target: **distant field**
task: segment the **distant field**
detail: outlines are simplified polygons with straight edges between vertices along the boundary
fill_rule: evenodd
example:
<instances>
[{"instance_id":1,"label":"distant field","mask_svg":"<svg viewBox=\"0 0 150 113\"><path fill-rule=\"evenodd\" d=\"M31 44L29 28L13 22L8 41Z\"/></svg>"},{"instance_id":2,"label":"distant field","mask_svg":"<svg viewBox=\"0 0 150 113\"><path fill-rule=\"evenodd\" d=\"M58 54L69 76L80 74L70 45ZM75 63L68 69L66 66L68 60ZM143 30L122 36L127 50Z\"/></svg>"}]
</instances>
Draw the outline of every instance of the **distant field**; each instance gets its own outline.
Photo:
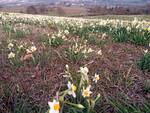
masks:
<instances>
[{"instance_id":1,"label":"distant field","mask_svg":"<svg viewBox=\"0 0 150 113\"><path fill-rule=\"evenodd\" d=\"M143 20L150 21L150 15L143 15L145 14L141 15L107 15L91 16L87 16L91 14L94 15L94 13L90 13L88 12L88 8L79 6L72 6L70 7L59 5L55 6L34 6L35 9L32 9L29 11L26 10L29 9L29 6L24 6L10 7L6 7L0 8L0 12L5 12L18 13L33 14L44 15L55 16L72 17L81 17L91 19L100 19L98 18L107 19L112 19L129 20L133 20L136 16L139 20ZM43 9L43 12L40 10Z\"/></svg>"},{"instance_id":2,"label":"distant field","mask_svg":"<svg viewBox=\"0 0 150 113\"><path fill-rule=\"evenodd\" d=\"M150 15L103 15L99 16L90 16L85 18L90 18L94 19L92 18L96 19L100 18L105 19L114 19L127 20L133 20L136 16L139 20L143 20L150 21Z\"/></svg>"},{"instance_id":3,"label":"distant field","mask_svg":"<svg viewBox=\"0 0 150 113\"><path fill-rule=\"evenodd\" d=\"M34 9L29 10L31 11L27 11L29 8L29 6L18 6L16 7L8 7L0 8L0 12L5 12L18 13L33 14L49 15L50 16L70 16L68 17L73 16L77 16L84 15L88 12L86 12L86 8L82 7L74 6L70 7L60 6L52 6L46 7L42 6L44 7L38 6L34 6ZM47 11L43 11L43 12L39 9L43 8L45 10Z\"/></svg>"}]
</instances>

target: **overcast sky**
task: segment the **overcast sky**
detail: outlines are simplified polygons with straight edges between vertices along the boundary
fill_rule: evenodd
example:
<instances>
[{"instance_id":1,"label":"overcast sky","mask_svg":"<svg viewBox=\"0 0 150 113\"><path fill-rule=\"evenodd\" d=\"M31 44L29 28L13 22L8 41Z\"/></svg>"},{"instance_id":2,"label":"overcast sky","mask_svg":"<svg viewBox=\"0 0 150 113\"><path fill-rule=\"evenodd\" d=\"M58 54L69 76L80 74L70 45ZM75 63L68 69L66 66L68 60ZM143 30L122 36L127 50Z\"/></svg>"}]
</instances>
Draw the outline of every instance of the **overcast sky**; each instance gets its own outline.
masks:
<instances>
[{"instance_id":1,"label":"overcast sky","mask_svg":"<svg viewBox=\"0 0 150 113\"><path fill-rule=\"evenodd\" d=\"M92 2L97 1L98 1L103 4L103 3L106 4L104 3L108 4L112 4L110 3L115 4L124 4L128 3L129 4L133 3L136 4L136 3L141 4L145 3L145 4L149 2L150 4L150 0L67 0L70 1L94 1ZM0 4L6 3L4 4L11 3L35 3L41 1L43 2L41 3L45 3L59 1L66 1L64 0L0 0Z\"/></svg>"}]
</instances>

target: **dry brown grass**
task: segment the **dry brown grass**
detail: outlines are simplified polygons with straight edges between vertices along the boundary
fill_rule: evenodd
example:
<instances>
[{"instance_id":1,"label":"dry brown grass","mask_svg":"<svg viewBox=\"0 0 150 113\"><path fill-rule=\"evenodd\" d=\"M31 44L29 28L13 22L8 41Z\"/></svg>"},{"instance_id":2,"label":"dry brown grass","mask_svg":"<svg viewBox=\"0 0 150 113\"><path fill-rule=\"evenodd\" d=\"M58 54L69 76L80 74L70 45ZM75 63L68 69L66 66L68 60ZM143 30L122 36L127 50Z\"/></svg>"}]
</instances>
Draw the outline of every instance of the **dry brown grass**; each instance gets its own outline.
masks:
<instances>
[{"instance_id":1,"label":"dry brown grass","mask_svg":"<svg viewBox=\"0 0 150 113\"><path fill-rule=\"evenodd\" d=\"M147 99L146 94L142 91L143 85L145 79L149 79L149 73L143 73L137 68L136 61L143 55L143 51L144 47L125 43L119 44L112 41L110 36L106 43L103 47L98 47L95 45L88 45L96 50L102 49L104 55L100 56L93 54L86 60L81 61L76 63L71 62L65 58L64 54L64 50L69 47L69 44L67 43L57 48L50 48L52 55L50 60L43 66L38 65L34 66L27 65L27 66L14 69L8 64L7 55L0 52L0 78L1 90L0 88L2 103L1 101L0 106L3 105L3 107L0 107L0 111L6 112L13 108L13 103L15 103L14 99L17 95L21 96L23 95L27 96L26 99L30 98L32 102L37 103L40 107L47 106L47 102L50 96L54 96L57 90L66 83L65 79L63 78L61 74L64 73L66 63L73 69L78 70L80 66L86 65L90 70L90 76L97 72L100 73L101 77L97 87L96 91L105 97L114 96L119 99L124 97L124 93L128 97L131 102L139 103L143 102ZM46 28L42 28L35 26L26 26L33 29L32 34L18 41L23 43L27 42L28 43L34 42L35 46L38 47L38 51L44 51L44 47L42 43L38 40L39 34L44 34L51 33L55 31L54 29ZM8 97L2 92L7 88L12 94ZM3 32L0 32L2 36L0 40L5 40L5 36ZM71 35L67 38L69 39L78 38ZM67 13L71 13L72 11L76 12L76 10L72 9L73 10ZM15 89L19 87L19 92Z\"/></svg>"}]
</instances>

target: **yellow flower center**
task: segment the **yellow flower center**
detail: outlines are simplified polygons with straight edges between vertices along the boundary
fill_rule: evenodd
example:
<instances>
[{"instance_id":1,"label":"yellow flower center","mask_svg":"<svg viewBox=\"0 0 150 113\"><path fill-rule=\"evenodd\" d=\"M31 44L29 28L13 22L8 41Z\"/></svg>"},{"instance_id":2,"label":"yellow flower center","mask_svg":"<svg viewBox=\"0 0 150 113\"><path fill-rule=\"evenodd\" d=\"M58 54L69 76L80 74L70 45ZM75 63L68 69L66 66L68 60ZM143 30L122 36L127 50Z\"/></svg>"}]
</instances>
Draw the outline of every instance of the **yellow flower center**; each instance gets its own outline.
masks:
<instances>
[{"instance_id":1,"label":"yellow flower center","mask_svg":"<svg viewBox=\"0 0 150 113\"><path fill-rule=\"evenodd\" d=\"M87 90L83 92L83 94L85 97L89 97L89 92Z\"/></svg>"},{"instance_id":2,"label":"yellow flower center","mask_svg":"<svg viewBox=\"0 0 150 113\"><path fill-rule=\"evenodd\" d=\"M96 80L99 80L101 78L98 76L97 75Z\"/></svg>"},{"instance_id":3,"label":"yellow flower center","mask_svg":"<svg viewBox=\"0 0 150 113\"><path fill-rule=\"evenodd\" d=\"M53 106L55 111L59 111L60 107L61 106L57 103L58 104L54 104L54 106Z\"/></svg>"},{"instance_id":4,"label":"yellow flower center","mask_svg":"<svg viewBox=\"0 0 150 113\"><path fill-rule=\"evenodd\" d=\"M74 85L73 84L72 90L75 91L77 90L77 87Z\"/></svg>"}]
</instances>

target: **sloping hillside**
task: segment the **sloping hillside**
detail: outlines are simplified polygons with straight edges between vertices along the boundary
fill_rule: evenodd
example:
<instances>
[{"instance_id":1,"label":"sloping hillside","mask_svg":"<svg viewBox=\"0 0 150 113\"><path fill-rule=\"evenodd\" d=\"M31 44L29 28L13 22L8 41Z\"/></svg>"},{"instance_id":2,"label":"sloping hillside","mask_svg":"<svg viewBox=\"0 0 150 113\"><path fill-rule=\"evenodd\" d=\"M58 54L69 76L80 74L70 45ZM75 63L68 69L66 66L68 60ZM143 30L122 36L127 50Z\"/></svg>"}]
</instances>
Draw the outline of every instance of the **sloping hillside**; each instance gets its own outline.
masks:
<instances>
[{"instance_id":1,"label":"sloping hillside","mask_svg":"<svg viewBox=\"0 0 150 113\"><path fill-rule=\"evenodd\" d=\"M0 113L150 113L150 22L143 20L139 20L135 17L133 20L111 19L100 19L74 18L25 14L13 13L0 13Z\"/></svg>"}]
</instances>

